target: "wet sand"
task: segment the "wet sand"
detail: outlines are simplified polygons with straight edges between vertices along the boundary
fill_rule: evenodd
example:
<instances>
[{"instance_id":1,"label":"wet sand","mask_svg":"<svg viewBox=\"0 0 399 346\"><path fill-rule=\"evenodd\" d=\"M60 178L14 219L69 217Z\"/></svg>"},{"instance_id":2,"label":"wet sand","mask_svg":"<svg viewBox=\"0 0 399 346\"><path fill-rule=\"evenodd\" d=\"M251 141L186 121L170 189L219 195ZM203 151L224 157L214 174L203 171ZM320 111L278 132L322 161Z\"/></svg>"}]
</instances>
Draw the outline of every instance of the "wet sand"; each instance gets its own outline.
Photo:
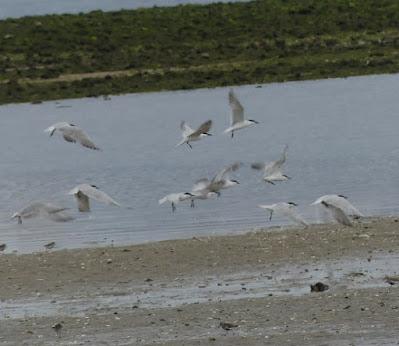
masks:
<instances>
[{"instance_id":1,"label":"wet sand","mask_svg":"<svg viewBox=\"0 0 399 346\"><path fill-rule=\"evenodd\" d=\"M27 255L0 255L0 345L154 345L397 345L399 312L399 220L392 218L365 220L351 228L334 225L315 225L307 229L293 228L275 228L239 235L168 241L132 246L47 252ZM319 281L330 286L325 292L310 292L310 285ZM63 326L58 333L51 327L57 322ZM224 322L232 323L231 329L227 331Z\"/></svg>"}]
</instances>

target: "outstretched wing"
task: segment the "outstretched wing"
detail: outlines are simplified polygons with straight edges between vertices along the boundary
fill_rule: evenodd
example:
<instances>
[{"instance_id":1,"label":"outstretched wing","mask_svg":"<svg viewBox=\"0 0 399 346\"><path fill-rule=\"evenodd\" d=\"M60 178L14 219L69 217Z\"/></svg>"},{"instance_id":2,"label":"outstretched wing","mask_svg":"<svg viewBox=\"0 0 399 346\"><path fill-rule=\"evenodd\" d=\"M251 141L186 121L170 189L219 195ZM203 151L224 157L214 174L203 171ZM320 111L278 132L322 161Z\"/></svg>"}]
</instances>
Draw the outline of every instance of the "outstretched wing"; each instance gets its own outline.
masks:
<instances>
[{"instance_id":1,"label":"outstretched wing","mask_svg":"<svg viewBox=\"0 0 399 346\"><path fill-rule=\"evenodd\" d=\"M75 132L74 133L73 137L83 146L87 148L95 150L99 150L99 149L94 143L83 130L79 128L75 128L73 132Z\"/></svg>"},{"instance_id":2,"label":"outstretched wing","mask_svg":"<svg viewBox=\"0 0 399 346\"><path fill-rule=\"evenodd\" d=\"M244 120L244 109L243 107L237 98L232 89L231 88L228 95L229 99L229 104L231 108L232 113L231 118L231 123L232 127L235 124Z\"/></svg>"},{"instance_id":3,"label":"outstretched wing","mask_svg":"<svg viewBox=\"0 0 399 346\"><path fill-rule=\"evenodd\" d=\"M199 128L194 131L194 132L190 134L194 137L204 133L207 133L210 129L212 125L212 120L209 120L202 124L201 124Z\"/></svg>"},{"instance_id":4,"label":"outstretched wing","mask_svg":"<svg viewBox=\"0 0 399 346\"><path fill-rule=\"evenodd\" d=\"M251 163L251 168L258 170L264 170L266 166L266 164L264 163L257 162L252 164Z\"/></svg>"},{"instance_id":5,"label":"outstretched wing","mask_svg":"<svg viewBox=\"0 0 399 346\"><path fill-rule=\"evenodd\" d=\"M201 179L196 182L195 183L192 188L192 192L196 192L206 190L209 186L210 182L209 179L205 178Z\"/></svg>"},{"instance_id":6,"label":"outstretched wing","mask_svg":"<svg viewBox=\"0 0 399 346\"><path fill-rule=\"evenodd\" d=\"M93 199L106 204L118 206L122 206L114 200L108 195L104 192L100 190L99 189L87 184L84 184L79 187L80 191L84 194Z\"/></svg>"},{"instance_id":7,"label":"outstretched wing","mask_svg":"<svg viewBox=\"0 0 399 346\"><path fill-rule=\"evenodd\" d=\"M217 174L212 180L212 182L217 182L223 180L228 173L238 170L240 168L241 164L240 162L235 162L237 163L233 163L233 164L226 167Z\"/></svg>"},{"instance_id":8,"label":"outstretched wing","mask_svg":"<svg viewBox=\"0 0 399 346\"><path fill-rule=\"evenodd\" d=\"M182 131L182 135L183 137L187 137L193 133L195 131L184 121L182 121L180 125L180 127Z\"/></svg>"}]
</instances>

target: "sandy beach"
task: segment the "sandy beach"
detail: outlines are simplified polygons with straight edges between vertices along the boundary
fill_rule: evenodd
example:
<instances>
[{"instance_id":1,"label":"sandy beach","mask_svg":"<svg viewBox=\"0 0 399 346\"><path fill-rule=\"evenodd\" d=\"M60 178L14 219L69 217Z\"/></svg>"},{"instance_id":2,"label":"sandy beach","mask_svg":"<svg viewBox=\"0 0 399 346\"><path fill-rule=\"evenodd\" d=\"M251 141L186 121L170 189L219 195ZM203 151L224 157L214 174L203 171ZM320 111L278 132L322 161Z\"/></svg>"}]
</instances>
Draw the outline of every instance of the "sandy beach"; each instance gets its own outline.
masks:
<instances>
[{"instance_id":1,"label":"sandy beach","mask_svg":"<svg viewBox=\"0 0 399 346\"><path fill-rule=\"evenodd\" d=\"M399 220L392 218L365 220L351 228L334 225L313 225L307 229L293 228L274 228L241 235L199 238L152 243L132 246L58 251L24 255L0 255L0 290L1 304L0 345L233 345L396 345L399 335L397 325L399 317L398 284ZM325 292L310 292L310 285L321 282L329 286ZM62 326L57 332L51 327L58 323Z\"/></svg>"}]
</instances>

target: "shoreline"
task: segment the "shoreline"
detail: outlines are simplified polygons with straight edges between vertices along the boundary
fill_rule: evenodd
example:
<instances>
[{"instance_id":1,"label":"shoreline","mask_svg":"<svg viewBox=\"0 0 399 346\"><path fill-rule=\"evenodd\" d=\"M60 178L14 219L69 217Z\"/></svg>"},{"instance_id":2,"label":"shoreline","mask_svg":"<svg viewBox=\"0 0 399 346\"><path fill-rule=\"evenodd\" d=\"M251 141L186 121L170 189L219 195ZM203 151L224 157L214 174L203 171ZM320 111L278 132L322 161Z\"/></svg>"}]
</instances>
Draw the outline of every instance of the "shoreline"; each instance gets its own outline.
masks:
<instances>
[{"instance_id":1,"label":"shoreline","mask_svg":"<svg viewBox=\"0 0 399 346\"><path fill-rule=\"evenodd\" d=\"M356 340L371 341L388 346L399 334L395 331L397 299L399 283L399 218L375 218L349 228L334 224L314 225L306 229L292 228L276 232L258 231L245 234L164 241L130 246L55 251L24 255L0 255L0 271L4 279L0 281L0 344L15 344L50 345L57 341L65 343L82 342L102 343L120 345L151 344L155 342L160 345L259 345L293 345L293 340L301 340L301 345L311 345L333 341L340 346ZM310 293L310 285L320 281L330 286L326 292ZM58 322L62 323L63 328L58 338L51 326ZM238 326L227 331L220 327L220 322L228 322Z\"/></svg>"},{"instance_id":2,"label":"shoreline","mask_svg":"<svg viewBox=\"0 0 399 346\"><path fill-rule=\"evenodd\" d=\"M122 345L235 345L297 345L299 341L304 346L326 343L341 346L351 343L393 345L399 336L396 328L399 286L399 218L377 218L364 222L360 222L349 228L335 224L315 225L305 229L295 228L277 232L260 231L237 235L197 238L118 247L58 251L26 255L0 255L0 316L1 324L0 345L20 344L41 345L84 343ZM310 285L320 281L329 286L326 292L310 293ZM59 322L62 328L57 334L51 326ZM224 330L225 323L229 323L233 326Z\"/></svg>"},{"instance_id":3,"label":"shoreline","mask_svg":"<svg viewBox=\"0 0 399 346\"><path fill-rule=\"evenodd\" d=\"M331 0L326 5L315 1L300 4L291 0L287 2L276 2L274 7L265 2L216 3L205 5L188 5L166 8L153 8L107 12L96 11L80 15L47 15L4 20L0 20L0 36L3 57L0 61L0 104L27 102L37 103L49 100L167 90L183 90L199 88L328 78L399 72L399 56L396 48L399 37L399 32L396 26L399 16L395 10L399 5L393 0L386 1L376 10L368 1L337 4ZM387 12L396 14L388 18L383 14ZM324 5L328 6L330 11L325 10Z\"/></svg>"}]
</instances>

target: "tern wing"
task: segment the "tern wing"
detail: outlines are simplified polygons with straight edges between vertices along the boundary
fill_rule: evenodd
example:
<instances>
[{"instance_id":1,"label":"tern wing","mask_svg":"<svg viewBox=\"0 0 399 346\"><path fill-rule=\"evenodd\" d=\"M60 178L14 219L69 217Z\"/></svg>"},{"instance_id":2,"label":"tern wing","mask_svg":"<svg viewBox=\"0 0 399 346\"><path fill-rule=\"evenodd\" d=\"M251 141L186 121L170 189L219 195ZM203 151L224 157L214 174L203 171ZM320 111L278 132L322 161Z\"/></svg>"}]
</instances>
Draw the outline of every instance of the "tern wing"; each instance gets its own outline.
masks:
<instances>
[{"instance_id":1,"label":"tern wing","mask_svg":"<svg viewBox=\"0 0 399 346\"><path fill-rule=\"evenodd\" d=\"M83 130L79 128L75 128L73 132L75 132L74 133L73 137L83 146L87 148L95 150L99 150L99 149L88 136Z\"/></svg>"},{"instance_id":2,"label":"tern wing","mask_svg":"<svg viewBox=\"0 0 399 346\"><path fill-rule=\"evenodd\" d=\"M200 125L198 129L197 129L192 133L189 135L194 137L196 136L199 136L200 134L207 133L210 129L212 125L212 120L209 120Z\"/></svg>"},{"instance_id":3,"label":"tern wing","mask_svg":"<svg viewBox=\"0 0 399 346\"><path fill-rule=\"evenodd\" d=\"M194 131L185 121L182 121L180 125L180 127L182 131L182 135L183 137L187 137L195 132Z\"/></svg>"},{"instance_id":4,"label":"tern wing","mask_svg":"<svg viewBox=\"0 0 399 346\"><path fill-rule=\"evenodd\" d=\"M206 190L209 186L210 182L209 179L205 178L199 180L193 185L192 190L194 192L198 192L204 190Z\"/></svg>"},{"instance_id":5,"label":"tern wing","mask_svg":"<svg viewBox=\"0 0 399 346\"><path fill-rule=\"evenodd\" d=\"M231 123L232 127L235 124L244 120L244 109L243 107L237 98L233 90L231 88L228 95L229 99L229 104L231 108L232 113L231 118Z\"/></svg>"},{"instance_id":6,"label":"tern wing","mask_svg":"<svg viewBox=\"0 0 399 346\"><path fill-rule=\"evenodd\" d=\"M98 189L91 186L84 188L82 192L90 198L106 204L118 206L122 206L121 205L104 192Z\"/></svg>"},{"instance_id":7,"label":"tern wing","mask_svg":"<svg viewBox=\"0 0 399 346\"><path fill-rule=\"evenodd\" d=\"M353 226L353 225L349 218L341 208L334 206L336 205L329 204L325 202L322 202L323 205L327 207L330 211L334 219L341 224L345 225L346 226Z\"/></svg>"},{"instance_id":8,"label":"tern wing","mask_svg":"<svg viewBox=\"0 0 399 346\"><path fill-rule=\"evenodd\" d=\"M226 167L217 174L212 180L212 182L217 182L223 180L228 173L238 170L240 168L241 164L240 162L236 162Z\"/></svg>"},{"instance_id":9,"label":"tern wing","mask_svg":"<svg viewBox=\"0 0 399 346\"><path fill-rule=\"evenodd\" d=\"M251 163L251 168L258 170L264 170L266 166L266 164L264 163L257 162L252 164Z\"/></svg>"}]
</instances>

